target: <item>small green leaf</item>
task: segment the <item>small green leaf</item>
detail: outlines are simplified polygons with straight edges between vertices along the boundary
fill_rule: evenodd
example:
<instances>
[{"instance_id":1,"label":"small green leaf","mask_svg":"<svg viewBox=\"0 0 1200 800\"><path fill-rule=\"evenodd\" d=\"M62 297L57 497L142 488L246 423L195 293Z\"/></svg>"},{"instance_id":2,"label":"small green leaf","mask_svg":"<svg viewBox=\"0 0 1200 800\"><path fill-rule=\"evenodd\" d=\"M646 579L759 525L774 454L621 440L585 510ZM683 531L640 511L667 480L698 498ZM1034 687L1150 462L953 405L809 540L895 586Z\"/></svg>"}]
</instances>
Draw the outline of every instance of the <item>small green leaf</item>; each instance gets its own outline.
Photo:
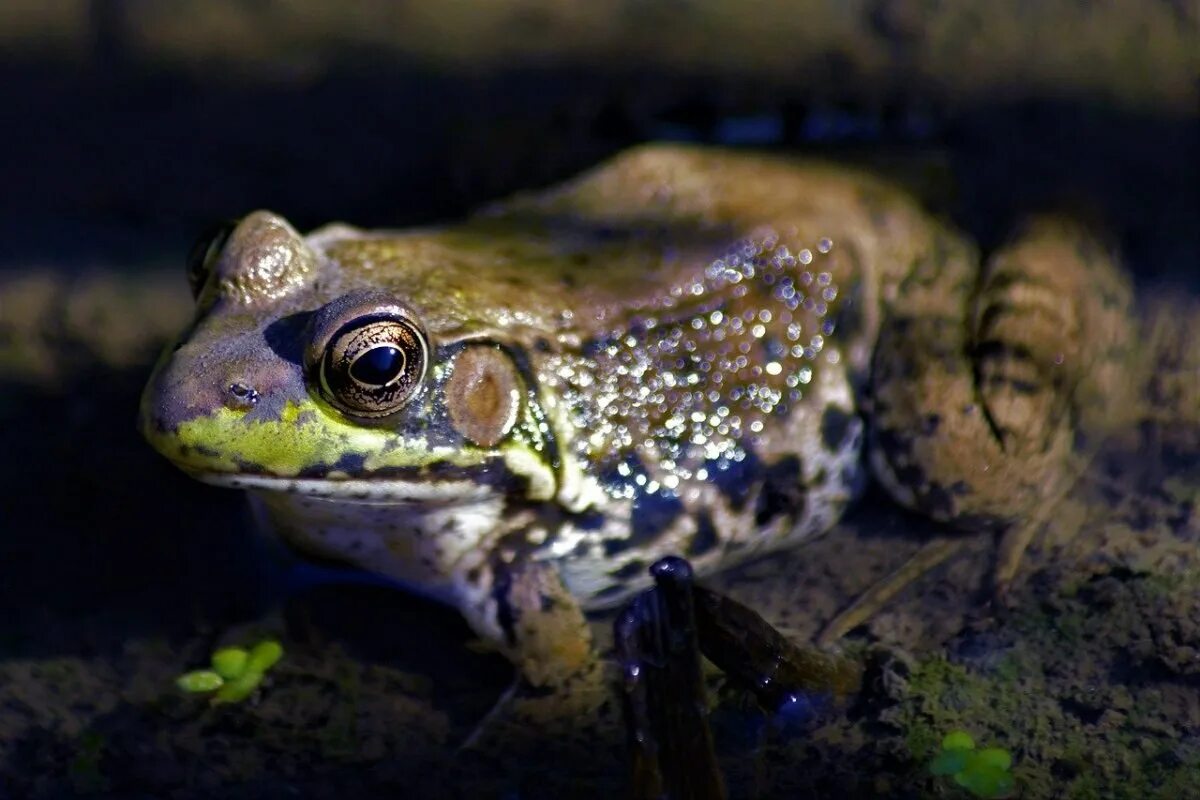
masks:
<instances>
[{"instance_id":1,"label":"small green leaf","mask_svg":"<svg viewBox=\"0 0 1200 800\"><path fill-rule=\"evenodd\" d=\"M962 771L966 764L968 751L959 749L945 750L938 753L931 763L930 770L933 775L942 776L953 775Z\"/></svg>"},{"instance_id":2,"label":"small green leaf","mask_svg":"<svg viewBox=\"0 0 1200 800\"><path fill-rule=\"evenodd\" d=\"M1014 784L1012 776L1008 770L986 765L982 765L977 768L964 770L955 775L955 782L976 797L992 800L1009 796L1012 792Z\"/></svg>"},{"instance_id":3,"label":"small green leaf","mask_svg":"<svg viewBox=\"0 0 1200 800\"><path fill-rule=\"evenodd\" d=\"M208 670L197 670L182 675L176 681L176 685L180 690L191 693L209 692L221 688L225 681L218 673Z\"/></svg>"},{"instance_id":4,"label":"small green leaf","mask_svg":"<svg viewBox=\"0 0 1200 800\"><path fill-rule=\"evenodd\" d=\"M942 741L941 745L943 750L973 750L975 747L975 743L971 736L966 731L960 730L955 730L946 735Z\"/></svg>"},{"instance_id":5,"label":"small green leaf","mask_svg":"<svg viewBox=\"0 0 1200 800\"><path fill-rule=\"evenodd\" d=\"M259 685L263 677L263 673L248 668L241 674L234 679L225 683L217 692L213 699L213 703L226 703L239 702L250 696Z\"/></svg>"},{"instance_id":6,"label":"small green leaf","mask_svg":"<svg viewBox=\"0 0 1200 800\"><path fill-rule=\"evenodd\" d=\"M971 769L982 767L992 767L1002 770L1008 770L1012 763L1012 758L1009 752L1001 748L991 747L971 753L968 759L966 768Z\"/></svg>"},{"instance_id":7,"label":"small green leaf","mask_svg":"<svg viewBox=\"0 0 1200 800\"><path fill-rule=\"evenodd\" d=\"M234 647L220 649L214 652L211 661L213 670L227 680L231 680L242 674L247 667L248 654L245 649Z\"/></svg>"},{"instance_id":8,"label":"small green leaf","mask_svg":"<svg viewBox=\"0 0 1200 800\"><path fill-rule=\"evenodd\" d=\"M246 668L250 670L255 670L261 673L269 669L280 660L284 652L282 646L276 640L265 640L255 645L251 650Z\"/></svg>"}]
</instances>

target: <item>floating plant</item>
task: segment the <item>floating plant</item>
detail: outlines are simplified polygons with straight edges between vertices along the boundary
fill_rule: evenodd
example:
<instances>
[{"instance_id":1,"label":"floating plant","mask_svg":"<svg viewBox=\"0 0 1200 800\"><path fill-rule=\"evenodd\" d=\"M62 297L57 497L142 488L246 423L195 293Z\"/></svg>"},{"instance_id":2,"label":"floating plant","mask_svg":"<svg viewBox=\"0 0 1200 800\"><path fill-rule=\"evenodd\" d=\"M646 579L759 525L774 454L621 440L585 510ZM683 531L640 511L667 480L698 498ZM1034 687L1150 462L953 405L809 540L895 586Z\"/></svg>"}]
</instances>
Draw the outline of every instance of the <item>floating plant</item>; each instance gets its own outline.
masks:
<instances>
[{"instance_id":1,"label":"floating plant","mask_svg":"<svg viewBox=\"0 0 1200 800\"><path fill-rule=\"evenodd\" d=\"M977 749L973 739L966 731L956 730L945 736L941 744L941 749L930 764L930 771L936 776L952 776L954 782L975 797L995 800L1012 796L1014 783L1010 770L1012 758L1008 751L997 747Z\"/></svg>"},{"instance_id":2,"label":"floating plant","mask_svg":"<svg viewBox=\"0 0 1200 800\"><path fill-rule=\"evenodd\" d=\"M276 640L265 640L256 644L249 650L236 647L223 648L214 652L211 659L211 669L191 671L179 677L176 682L178 688L189 693L212 693L212 703L240 702L249 696L260 684L266 672L277 663L283 654L283 647Z\"/></svg>"}]
</instances>

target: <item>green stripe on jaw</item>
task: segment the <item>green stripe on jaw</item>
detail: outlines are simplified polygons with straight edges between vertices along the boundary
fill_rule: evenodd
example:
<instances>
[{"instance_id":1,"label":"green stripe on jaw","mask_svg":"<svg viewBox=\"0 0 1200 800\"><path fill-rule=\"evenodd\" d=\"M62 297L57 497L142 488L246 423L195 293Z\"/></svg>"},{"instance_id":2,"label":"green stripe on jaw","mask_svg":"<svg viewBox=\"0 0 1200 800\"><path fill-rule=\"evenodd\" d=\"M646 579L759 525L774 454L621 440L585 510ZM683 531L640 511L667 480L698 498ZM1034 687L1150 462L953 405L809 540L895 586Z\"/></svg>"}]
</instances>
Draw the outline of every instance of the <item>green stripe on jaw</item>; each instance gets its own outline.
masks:
<instances>
[{"instance_id":1,"label":"green stripe on jaw","mask_svg":"<svg viewBox=\"0 0 1200 800\"><path fill-rule=\"evenodd\" d=\"M424 439L404 438L386 429L357 426L325 413L315 405L288 402L276 420L246 420L246 412L222 408L209 415L187 420L170 433L150 429L145 433L154 447L182 468L203 472L237 473L258 471L283 478L298 477L307 470L336 463L347 455L362 456L364 475L391 468L418 468L438 463L464 467L478 466L499 453L509 470L528 479L530 500L552 499L556 482L550 468L522 442L510 440L494 451L467 445L430 447Z\"/></svg>"}]
</instances>

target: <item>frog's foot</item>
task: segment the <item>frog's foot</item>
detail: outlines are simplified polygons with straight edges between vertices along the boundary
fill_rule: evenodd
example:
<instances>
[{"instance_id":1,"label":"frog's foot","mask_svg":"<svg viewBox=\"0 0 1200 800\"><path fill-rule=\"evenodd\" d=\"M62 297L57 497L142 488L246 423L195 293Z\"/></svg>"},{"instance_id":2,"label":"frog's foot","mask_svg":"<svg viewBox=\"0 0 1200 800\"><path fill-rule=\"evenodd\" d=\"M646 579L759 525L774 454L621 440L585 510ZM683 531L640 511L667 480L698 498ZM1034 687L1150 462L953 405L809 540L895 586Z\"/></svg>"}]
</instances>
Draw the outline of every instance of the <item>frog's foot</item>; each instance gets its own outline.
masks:
<instances>
[{"instance_id":1,"label":"frog's foot","mask_svg":"<svg viewBox=\"0 0 1200 800\"><path fill-rule=\"evenodd\" d=\"M1037 219L1014 241L993 255L980 273L968 248L948 240L927 263L917 265L891 304L875 350L869 401L869 458L875 475L900 504L967 530L1004 531L995 573L996 587L1003 591L1013 580L1026 546L1080 474L1076 432L1102 433L1122 406L1128 386L1121 370L1131 338L1129 285L1107 254L1081 227L1056 218ZM950 554L933 545L853 606L835 626L844 633L874 607ZM827 628L826 639L838 632Z\"/></svg>"},{"instance_id":2,"label":"frog's foot","mask_svg":"<svg viewBox=\"0 0 1200 800\"><path fill-rule=\"evenodd\" d=\"M487 618L470 620L480 631L494 640L517 668L516 680L465 741L463 749L484 750L502 749L510 734L537 731L540 737L552 732L561 739L603 723L607 715L615 719L612 675L593 647L591 631L581 609L553 568L542 563L498 566L493 590L482 611Z\"/></svg>"}]
</instances>

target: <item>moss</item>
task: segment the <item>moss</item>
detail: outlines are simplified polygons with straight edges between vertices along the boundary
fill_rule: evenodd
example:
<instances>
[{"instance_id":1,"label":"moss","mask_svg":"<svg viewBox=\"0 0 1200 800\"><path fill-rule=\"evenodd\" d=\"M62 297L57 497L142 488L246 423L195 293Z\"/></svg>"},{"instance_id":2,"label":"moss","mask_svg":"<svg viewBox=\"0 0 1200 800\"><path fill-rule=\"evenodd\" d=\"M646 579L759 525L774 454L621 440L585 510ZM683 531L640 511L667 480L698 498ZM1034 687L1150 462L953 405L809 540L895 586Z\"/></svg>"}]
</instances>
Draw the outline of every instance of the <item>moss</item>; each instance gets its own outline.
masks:
<instances>
[{"instance_id":1,"label":"moss","mask_svg":"<svg viewBox=\"0 0 1200 800\"><path fill-rule=\"evenodd\" d=\"M933 656L917 662L911 674L908 693L889 719L900 726L906 746L915 762L929 763L946 731L964 729L980 740L1010 749L1015 758L1013 775L1022 797L1110 798L1114 799L1200 797L1200 747L1180 735L1196 721L1185 696L1194 691L1185 680L1165 670L1141 669L1139 648L1175 606L1162 599L1177 600L1196 579L1193 574L1147 578L1121 573L1085 584L1068 596L1058 595L1033 610L1010 617L1004 630L965 635L952 651L968 656ZM1112 674L1125 674L1125 679L1113 681Z\"/></svg>"}]
</instances>

